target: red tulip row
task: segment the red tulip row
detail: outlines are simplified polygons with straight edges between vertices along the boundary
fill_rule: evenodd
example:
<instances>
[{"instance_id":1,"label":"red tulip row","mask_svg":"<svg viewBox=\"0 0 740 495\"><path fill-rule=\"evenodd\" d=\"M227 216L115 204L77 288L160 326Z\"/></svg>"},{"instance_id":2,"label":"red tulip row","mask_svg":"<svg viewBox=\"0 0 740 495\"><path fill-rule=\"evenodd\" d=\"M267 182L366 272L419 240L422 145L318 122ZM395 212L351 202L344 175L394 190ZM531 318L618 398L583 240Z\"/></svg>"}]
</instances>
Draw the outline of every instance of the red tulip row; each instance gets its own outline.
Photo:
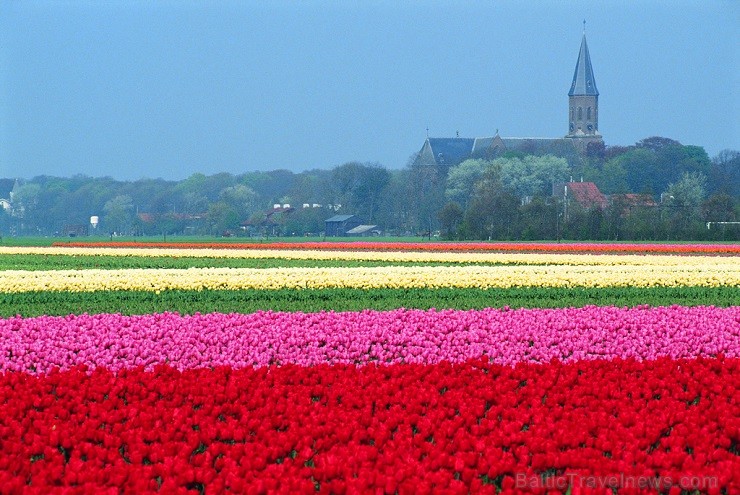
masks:
<instances>
[{"instance_id":1,"label":"red tulip row","mask_svg":"<svg viewBox=\"0 0 740 495\"><path fill-rule=\"evenodd\" d=\"M77 247L122 247L173 248L186 249L190 248L207 249L274 249L341 250L404 251L476 252L528 252L551 253L557 252L602 254L607 253L626 253L649 254L659 253L672 254L740 254L740 244L673 244L559 243L484 243L477 242L463 243L376 242L368 241L342 242L338 241L312 242L227 243L183 242L122 242L54 242L52 246Z\"/></svg>"},{"instance_id":2,"label":"red tulip row","mask_svg":"<svg viewBox=\"0 0 740 495\"><path fill-rule=\"evenodd\" d=\"M644 361L622 360L501 366L479 360L456 364L371 366L331 365L231 369L226 367L180 371L160 365L151 373L138 368L115 373L99 368L91 372L83 368L37 376L11 372L0 374L0 492L46 493L63 486L74 492L176 493L189 491L262 493L276 491L295 493L547 493L551 490L573 493L655 493L657 485L665 494L697 489L705 493L740 492L740 358L711 358Z\"/></svg>"}]
</instances>

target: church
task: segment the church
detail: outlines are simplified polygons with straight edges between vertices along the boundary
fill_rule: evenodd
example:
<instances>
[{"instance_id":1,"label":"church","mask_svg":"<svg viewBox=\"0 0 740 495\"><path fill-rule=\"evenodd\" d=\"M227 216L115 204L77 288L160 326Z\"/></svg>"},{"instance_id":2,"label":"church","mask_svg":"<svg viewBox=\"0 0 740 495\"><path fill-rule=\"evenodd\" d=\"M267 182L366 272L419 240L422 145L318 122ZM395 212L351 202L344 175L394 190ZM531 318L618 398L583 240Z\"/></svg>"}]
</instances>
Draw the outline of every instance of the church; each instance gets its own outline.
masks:
<instances>
[{"instance_id":1,"label":"church","mask_svg":"<svg viewBox=\"0 0 740 495\"><path fill-rule=\"evenodd\" d=\"M467 159L492 159L510 151L534 155L543 155L548 154L564 158L572 165L579 163L591 143L604 144L598 129L598 92L584 31L572 82L568 95L569 99L568 132L563 138L507 138L499 136L498 132L492 137L464 138L427 138L415 161L430 164L434 164L446 173L449 168L458 164Z\"/></svg>"}]
</instances>

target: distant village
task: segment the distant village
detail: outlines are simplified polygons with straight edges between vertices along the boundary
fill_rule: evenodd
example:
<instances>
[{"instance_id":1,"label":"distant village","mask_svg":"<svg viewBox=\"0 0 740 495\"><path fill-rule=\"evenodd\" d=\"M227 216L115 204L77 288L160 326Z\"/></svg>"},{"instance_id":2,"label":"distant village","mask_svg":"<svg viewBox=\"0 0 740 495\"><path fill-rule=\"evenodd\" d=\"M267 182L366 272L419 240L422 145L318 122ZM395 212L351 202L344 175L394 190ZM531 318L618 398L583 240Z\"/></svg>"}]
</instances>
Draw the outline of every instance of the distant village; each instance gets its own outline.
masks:
<instances>
[{"instance_id":1,"label":"distant village","mask_svg":"<svg viewBox=\"0 0 740 495\"><path fill-rule=\"evenodd\" d=\"M561 137L504 137L497 131L485 137L427 137L403 169L390 170L379 164L351 162L326 170L317 169L298 173L282 170L210 175L196 174L184 180L143 179L131 182L81 176L66 178L42 176L27 180L12 178L0 179L0 236L89 236L198 235L266 237L286 236L325 237L409 236L451 239L533 240L537 239L642 240L740 240L740 151L727 149L710 158L702 146L686 145L666 137L652 136L628 146L606 144L599 129L599 93L584 32L568 97L567 128Z\"/></svg>"}]
</instances>

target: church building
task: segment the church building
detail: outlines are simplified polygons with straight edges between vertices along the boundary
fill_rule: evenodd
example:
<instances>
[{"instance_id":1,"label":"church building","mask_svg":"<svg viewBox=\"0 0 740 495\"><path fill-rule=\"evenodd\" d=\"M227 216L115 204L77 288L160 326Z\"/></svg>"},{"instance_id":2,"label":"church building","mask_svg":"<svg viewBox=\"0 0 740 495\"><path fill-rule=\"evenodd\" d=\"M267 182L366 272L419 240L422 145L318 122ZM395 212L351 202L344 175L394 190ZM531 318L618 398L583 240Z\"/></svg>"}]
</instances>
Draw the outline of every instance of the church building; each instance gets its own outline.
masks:
<instances>
[{"instance_id":1,"label":"church building","mask_svg":"<svg viewBox=\"0 0 740 495\"><path fill-rule=\"evenodd\" d=\"M593 143L604 144L598 126L598 92L584 32L569 94L568 134L559 138L507 138L499 136L498 132L492 137L464 138L427 138L416 159L427 164L435 163L444 174L452 167L467 159L492 159L510 151L531 155L543 155L548 154L564 158L572 165L579 163L586 152L589 144Z\"/></svg>"}]
</instances>

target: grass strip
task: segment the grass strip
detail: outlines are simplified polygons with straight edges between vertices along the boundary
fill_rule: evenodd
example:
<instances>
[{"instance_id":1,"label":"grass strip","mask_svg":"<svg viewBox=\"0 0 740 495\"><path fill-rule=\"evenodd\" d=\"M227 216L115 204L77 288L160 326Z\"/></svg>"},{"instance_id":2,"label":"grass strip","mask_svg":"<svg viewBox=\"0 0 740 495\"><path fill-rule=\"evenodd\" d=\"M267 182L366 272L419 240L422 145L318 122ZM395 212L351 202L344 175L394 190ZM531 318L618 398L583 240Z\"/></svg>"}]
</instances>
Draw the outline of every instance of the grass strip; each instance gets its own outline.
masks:
<instances>
[{"instance_id":1,"label":"grass strip","mask_svg":"<svg viewBox=\"0 0 740 495\"><path fill-rule=\"evenodd\" d=\"M686 306L707 305L722 307L737 305L740 301L740 287L666 287L644 288L589 288L449 289L314 289L294 290L286 289L265 291L259 290L206 290L200 291L170 290L159 293L144 291L54 292L0 293L0 317L19 315L24 317L89 313L119 313L129 315L174 311L184 314L219 312L251 313L260 310L314 312L324 310L347 311L360 311L364 309L387 310L401 308L427 309L431 308L480 309L488 307L539 308L581 307L589 305L628 307L643 305L658 306L682 305Z\"/></svg>"},{"instance_id":2,"label":"grass strip","mask_svg":"<svg viewBox=\"0 0 740 495\"><path fill-rule=\"evenodd\" d=\"M9 270L25 270L29 271L91 269L177 269L200 268L295 268L362 267L391 266L460 266L460 262L408 261L361 260L324 260L277 258L244 258L198 257L106 256L40 255L34 254L0 255L0 271ZM479 265L492 266L515 265L515 263L481 262L465 262L467 266Z\"/></svg>"}]
</instances>

